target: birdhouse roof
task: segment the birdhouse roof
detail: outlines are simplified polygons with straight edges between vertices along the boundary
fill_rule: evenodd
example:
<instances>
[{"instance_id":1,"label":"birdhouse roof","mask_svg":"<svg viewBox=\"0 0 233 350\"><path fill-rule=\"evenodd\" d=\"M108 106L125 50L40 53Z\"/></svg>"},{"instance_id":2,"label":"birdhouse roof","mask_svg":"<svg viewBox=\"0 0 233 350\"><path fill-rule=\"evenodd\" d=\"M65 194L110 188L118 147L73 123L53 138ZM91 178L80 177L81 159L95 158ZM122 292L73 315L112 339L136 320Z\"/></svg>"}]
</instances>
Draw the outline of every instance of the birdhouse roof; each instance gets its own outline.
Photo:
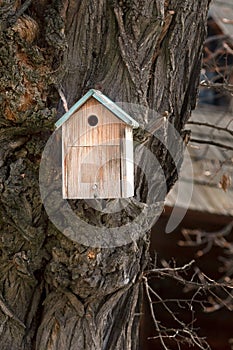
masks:
<instances>
[{"instance_id":1,"label":"birdhouse roof","mask_svg":"<svg viewBox=\"0 0 233 350\"><path fill-rule=\"evenodd\" d=\"M125 123L133 128L138 128L139 126L138 122L133 119L133 118L120 108L117 104L112 101L98 90L91 89L79 100L56 122L56 127L58 128L65 122L84 104L85 104L88 99L92 97L94 98L104 106L117 117Z\"/></svg>"}]
</instances>

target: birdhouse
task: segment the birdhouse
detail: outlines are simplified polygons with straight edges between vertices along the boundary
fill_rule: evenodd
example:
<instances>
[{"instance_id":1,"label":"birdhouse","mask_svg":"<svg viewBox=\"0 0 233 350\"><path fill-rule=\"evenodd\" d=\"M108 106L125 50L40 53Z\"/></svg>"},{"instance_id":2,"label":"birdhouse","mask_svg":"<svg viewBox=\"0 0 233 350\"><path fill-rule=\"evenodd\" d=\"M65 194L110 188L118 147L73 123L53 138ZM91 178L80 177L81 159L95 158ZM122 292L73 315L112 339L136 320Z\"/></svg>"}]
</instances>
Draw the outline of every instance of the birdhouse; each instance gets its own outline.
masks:
<instances>
[{"instance_id":1,"label":"birdhouse","mask_svg":"<svg viewBox=\"0 0 233 350\"><path fill-rule=\"evenodd\" d=\"M68 199L85 198L126 198L134 195L134 173L133 150L133 136L132 129L139 127L138 123L127 114L121 108L100 92L92 89L85 95L61 118L56 123L57 128L62 127L62 175L63 197Z\"/></svg>"}]
</instances>

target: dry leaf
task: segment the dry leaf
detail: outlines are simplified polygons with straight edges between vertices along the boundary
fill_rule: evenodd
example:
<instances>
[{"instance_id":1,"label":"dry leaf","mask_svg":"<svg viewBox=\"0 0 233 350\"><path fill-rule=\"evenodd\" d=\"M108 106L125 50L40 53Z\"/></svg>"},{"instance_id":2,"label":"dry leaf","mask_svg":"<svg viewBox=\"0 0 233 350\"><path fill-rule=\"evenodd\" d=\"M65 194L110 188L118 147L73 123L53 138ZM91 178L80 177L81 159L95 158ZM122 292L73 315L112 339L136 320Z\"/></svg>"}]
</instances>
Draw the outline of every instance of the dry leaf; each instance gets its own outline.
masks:
<instances>
[{"instance_id":1,"label":"dry leaf","mask_svg":"<svg viewBox=\"0 0 233 350\"><path fill-rule=\"evenodd\" d=\"M221 178L219 184L222 189L226 192L231 185L231 176L228 174L224 173Z\"/></svg>"}]
</instances>

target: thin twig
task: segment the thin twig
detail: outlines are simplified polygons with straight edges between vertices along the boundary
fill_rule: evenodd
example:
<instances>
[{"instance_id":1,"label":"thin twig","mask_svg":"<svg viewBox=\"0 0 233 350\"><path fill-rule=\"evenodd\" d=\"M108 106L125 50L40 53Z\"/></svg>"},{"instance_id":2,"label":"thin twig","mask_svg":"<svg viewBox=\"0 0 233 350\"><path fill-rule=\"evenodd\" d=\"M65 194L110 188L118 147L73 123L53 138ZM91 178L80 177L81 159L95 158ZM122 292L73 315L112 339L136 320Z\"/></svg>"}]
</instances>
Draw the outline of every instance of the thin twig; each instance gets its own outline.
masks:
<instances>
[{"instance_id":1,"label":"thin twig","mask_svg":"<svg viewBox=\"0 0 233 350\"><path fill-rule=\"evenodd\" d=\"M160 268L152 269L147 272L145 272L145 274L149 273L150 274L154 272L157 273L171 272L174 273L180 271L185 271L185 270L190 268L195 262L195 260L193 260L181 267L176 267L172 268L168 267L169 268Z\"/></svg>"},{"instance_id":2,"label":"thin twig","mask_svg":"<svg viewBox=\"0 0 233 350\"><path fill-rule=\"evenodd\" d=\"M204 122L190 121L188 121L187 124L197 125L201 126L205 126L217 130L229 133L231 135L233 135L233 130L230 130L226 128L222 127L212 124Z\"/></svg>"},{"instance_id":3,"label":"thin twig","mask_svg":"<svg viewBox=\"0 0 233 350\"><path fill-rule=\"evenodd\" d=\"M205 140L192 138L191 137L190 142L192 142L202 144L207 144L209 145L218 147L223 148L227 150L233 150L233 147L226 145L222 143L217 142L209 140Z\"/></svg>"},{"instance_id":4,"label":"thin twig","mask_svg":"<svg viewBox=\"0 0 233 350\"><path fill-rule=\"evenodd\" d=\"M64 94L61 89L58 89L58 92L60 96L63 103L63 105L65 112L68 112L69 108L68 110L68 106L66 98Z\"/></svg>"},{"instance_id":5,"label":"thin twig","mask_svg":"<svg viewBox=\"0 0 233 350\"><path fill-rule=\"evenodd\" d=\"M32 2L32 0L26 0L22 5L16 13L15 16L16 21L24 12L25 12Z\"/></svg>"},{"instance_id":6,"label":"thin twig","mask_svg":"<svg viewBox=\"0 0 233 350\"><path fill-rule=\"evenodd\" d=\"M23 14L25 12L32 2L32 0L26 0L19 9L8 21L9 25L11 26L15 24L15 23Z\"/></svg>"},{"instance_id":7,"label":"thin twig","mask_svg":"<svg viewBox=\"0 0 233 350\"><path fill-rule=\"evenodd\" d=\"M193 329L194 317L192 317L192 322L189 324L185 324L184 321L180 320L170 308L166 303L170 300L165 300L148 285L148 281L146 277L143 277L146 293L148 300L152 318L158 335L149 338L151 339L159 339L165 350L169 349L165 343L165 340L171 339L176 342L178 349L180 349L180 344L185 342L190 345L195 345L199 348L204 350L205 349L209 349L209 346L205 340L199 337ZM155 315L153 306L154 302L152 300L151 295L154 295L157 299L163 306L168 313L181 328L176 329L174 328L171 329L164 326L158 320ZM176 300L177 303L180 300Z\"/></svg>"},{"instance_id":8,"label":"thin twig","mask_svg":"<svg viewBox=\"0 0 233 350\"><path fill-rule=\"evenodd\" d=\"M155 316L153 307L152 300L150 295L148 281L146 277L144 276L143 275L144 284L146 292L146 295L148 299L152 318L154 322L156 330L157 330L159 339L160 339L161 343L163 346L165 350L169 350L164 342L163 338L160 331L160 326L159 328L158 322Z\"/></svg>"},{"instance_id":9,"label":"thin twig","mask_svg":"<svg viewBox=\"0 0 233 350\"><path fill-rule=\"evenodd\" d=\"M214 83L210 81L206 80L200 82L200 86L210 88L221 90L227 91L232 93L233 91L233 84L230 84L226 82L224 83L218 83L214 82ZM218 72L220 72L219 69Z\"/></svg>"}]
</instances>

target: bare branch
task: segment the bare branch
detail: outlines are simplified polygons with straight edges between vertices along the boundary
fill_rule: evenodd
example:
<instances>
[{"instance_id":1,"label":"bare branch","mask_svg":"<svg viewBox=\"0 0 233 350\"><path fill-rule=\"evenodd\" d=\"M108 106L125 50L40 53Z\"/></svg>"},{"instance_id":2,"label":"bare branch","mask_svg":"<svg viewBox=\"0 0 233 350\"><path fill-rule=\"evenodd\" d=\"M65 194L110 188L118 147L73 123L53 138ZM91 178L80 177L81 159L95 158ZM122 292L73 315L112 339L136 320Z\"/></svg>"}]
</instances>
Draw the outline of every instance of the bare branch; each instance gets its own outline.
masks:
<instances>
[{"instance_id":1,"label":"bare branch","mask_svg":"<svg viewBox=\"0 0 233 350\"><path fill-rule=\"evenodd\" d=\"M64 94L61 89L58 89L58 92L63 103L63 105L65 112L68 112L69 108L68 110L68 106L66 98Z\"/></svg>"},{"instance_id":2,"label":"bare branch","mask_svg":"<svg viewBox=\"0 0 233 350\"><path fill-rule=\"evenodd\" d=\"M199 126L203 126L215 129L216 130L217 130L221 131L226 132L233 136L233 130L228 129L227 127L221 127L217 125L212 124L205 122L192 121L188 121L187 124L197 125Z\"/></svg>"},{"instance_id":3,"label":"bare branch","mask_svg":"<svg viewBox=\"0 0 233 350\"><path fill-rule=\"evenodd\" d=\"M191 138L190 141L190 142L202 144L207 144L209 145L218 147L223 148L227 150L233 150L233 147L230 146L222 143L213 141L211 140L207 140Z\"/></svg>"},{"instance_id":4,"label":"bare branch","mask_svg":"<svg viewBox=\"0 0 233 350\"><path fill-rule=\"evenodd\" d=\"M159 339L164 350L169 350L167 343L172 341L176 344L178 349L181 349L181 344L187 343L190 346L196 346L200 349L205 350L210 348L207 342L203 338L199 337L193 327L193 324L195 320L193 315L191 323L187 324L183 321L177 317L173 310L168 306L168 302L171 302L171 300L167 300L163 298L154 290L149 286L147 278L144 275L143 279L147 298L148 298L151 314L155 327L156 335L148 339ZM157 318L153 305L155 305L155 301L152 301L152 296L162 305L165 311L171 318L177 324L178 328L170 328L163 325ZM184 301L188 303L188 304L193 314L193 309L190 301ZM176 303L180 306L180 300L175 300ZM164 269L167 271L171 272L172 269ZM187 264L188 268L192 264ZM187 268L185 265L185 269Z\"/></svg>"},{"instance_id":5,"label":"bare branch","mask_svg":"<svg viewBox=\"0 0 233 350\"><path fill-rule=\"evenodd\" d=\"M204 80L200 82L200 86L208 88L212 88L220 90L227 91L231 93L233 93L233 84L223 83L212 82L209 80ZM218 71L219 73L219 70Z\"/></svg>"},{"instance_id":6,"label":"bare branch","mask_svg":"<svg viewBox=\"0 0 233 350\"><path fill-rule=\"evenodd\" d=\"M193 260L181 267L177 267L171 268L169 267L167 268L163 268L159 269L161 268L152 269L149 271L144 274L150 273L150 274L154 272L157 273L171 272L174 273L180 271L184 271L191 267L195 262L195 260Z\"/></svg>"}]
</instances>

